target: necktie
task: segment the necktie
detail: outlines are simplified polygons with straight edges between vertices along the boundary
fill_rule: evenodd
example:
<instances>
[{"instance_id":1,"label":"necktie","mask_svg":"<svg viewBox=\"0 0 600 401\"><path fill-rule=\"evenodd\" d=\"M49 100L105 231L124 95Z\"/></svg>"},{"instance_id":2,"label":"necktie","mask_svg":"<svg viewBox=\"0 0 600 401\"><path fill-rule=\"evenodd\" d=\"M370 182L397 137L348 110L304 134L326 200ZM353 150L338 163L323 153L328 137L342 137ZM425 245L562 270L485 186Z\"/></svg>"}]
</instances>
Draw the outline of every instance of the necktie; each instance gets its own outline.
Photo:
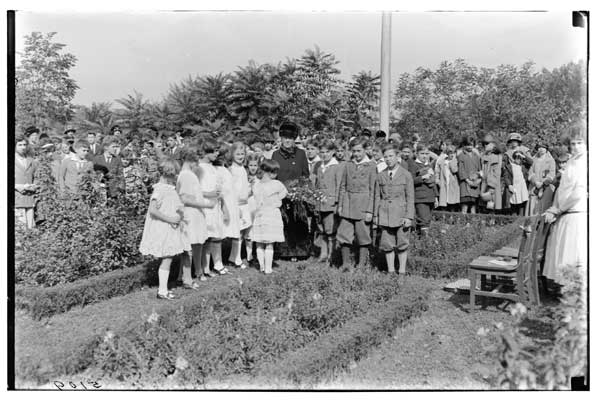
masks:
<instances>
[{"instance_id":1,"label":"necktie","mask_svg":"<svg viewBox=\"0 0 600 401\"><path fill-rule=\"evenodd\" d=\"M111 162L112 157L111 159L111 157L107 157L107 163L110 164Z\"/></svg>"},{"instance_id":2,"label":"necktie","mask_svg":"<svg viewBox=\"0 0 600 401\"><path fill-rule=\"evenodd\" d=\"M389 173L389 177L391 181L393 177L393 171L390 170Z\"/></svg>"}]
</instances>

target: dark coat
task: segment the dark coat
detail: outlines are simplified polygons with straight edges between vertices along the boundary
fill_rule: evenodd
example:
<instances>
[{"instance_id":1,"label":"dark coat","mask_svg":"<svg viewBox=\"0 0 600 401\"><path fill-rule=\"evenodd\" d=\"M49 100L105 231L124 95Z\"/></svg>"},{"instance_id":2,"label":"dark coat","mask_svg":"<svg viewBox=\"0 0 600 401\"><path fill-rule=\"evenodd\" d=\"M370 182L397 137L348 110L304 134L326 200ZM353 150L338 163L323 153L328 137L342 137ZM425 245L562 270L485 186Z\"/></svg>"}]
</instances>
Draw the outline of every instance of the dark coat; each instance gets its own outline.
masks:
<instances>
[{"instance_id":1,"label":"dark coat","mask_svg":"<svg viewBox=\"0 0 600 401\"><path fill-rule=\"evenodd\" d=\"M125 186L124 183L124 177L122 164L119 156L112 157L110 163L107 163L105 155L94 156L93 160L94 170L102 172L103 176L103 181L107 186L107 193L109 197L115 197L119 191L124 191Z\"/></svg>"},{"instance_id":2,"label":"dark coat","mask_svg":"<svg viewBox=\"0 0 600 401\"><path fill-rule=\"evenodd\" d=\"M338 205L341 209L340 216L348 219L361 220L365 220L365 213L372 213L374 209L375 182L377 178L377 171L375 163L372 160L367 162L358 164L353 162L348 162L343 165L343 171L339 193Z\"/></svg>"},{"instance_id":3,"label":"dark coat","mask_svg":"<svg viewBox=\"0 0 600 401\"><path fill-rule=\"evenodd\" d=\"M290 180L295 180L302 177L309 178L310 175L308 161L304 151L296 147L294 147L290 153L282 149L276 150L271 158L279 163L280 167L277 177L278 180L284 183Z\"/></svg>"},{"instance_id":4,"label":"dark coat","mask_svg":"<svg viewBox=\"0 0 600 401\"><path fill-rule=\"evenodd\" d=\"M436 184L435 186L435 165L431 163L424 165L415 161L411 167L412 169L411 173L413 178L414 186L414 203L435 203L435 197L438 196L438 189ZM430 168L434 173L426 180L422 178Z\"/></svg>"},{"instance_id":5,"label":"dark coat","mask_svg":"<svg viewBox=\"0 0 600 401\"><path fill-rule=\"evenodd\" d=\"M412 174L400 166L390 181L388 167L378 174L375 187L374 214L378 225L388 227L400 227L401 219L406 218L414 220L415 214L414 189Z\"/></svg>"},{"instance_id":6,"label":"dark coat","mask_svg":"<svg viewBox=\"0 0 600 401\"><path fill-rule=\"evenodd\" d=\"M458 175L460 190L460 197L473 197L478 198L480 194L480 186L474 187L468 184L466 180L478 173L481 172L482 168L480 156L473 152L469 153L463 151L457 156L458 164Z\"/></svg>"}]
</instances>

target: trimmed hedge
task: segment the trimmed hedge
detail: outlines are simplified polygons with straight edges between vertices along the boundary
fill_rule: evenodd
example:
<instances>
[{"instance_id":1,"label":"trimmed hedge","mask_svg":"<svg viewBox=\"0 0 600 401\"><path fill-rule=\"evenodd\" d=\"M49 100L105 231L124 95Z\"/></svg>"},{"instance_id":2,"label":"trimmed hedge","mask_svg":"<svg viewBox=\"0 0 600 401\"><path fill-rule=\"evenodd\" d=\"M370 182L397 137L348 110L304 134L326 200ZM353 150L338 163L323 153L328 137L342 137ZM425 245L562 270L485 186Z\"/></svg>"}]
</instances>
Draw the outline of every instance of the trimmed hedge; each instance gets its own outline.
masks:
<instances>
[{"instance_id":1,"label":"trimmed hedge","mask_svg":"<svg viewBox=\"0 0 600 401\"><path fill-rule=\"evenodd\" d=\"M297 267L280 270L272 276L247 275L241 284L230 286L241 277L231 277L229 286L216 289L207 286L207 291L187 292L188 296L169 303L148 299L147 304L133 314L115 317L114 321L105 314L100 322L92 312L78 312L68 319L84 315L95 323L87 330L85 321L79 322L84 328L72 333L55 332L53 337L46 340L44 329L19 341L16 348L16 375L19 380L43 383L58 377L73 376L90 367L112 379L125 380L129 383L151 383L170 377L178 357L182 355L189 356L191 368L182 374L189 375L182 383L193 381L199 385L204 377L236 372L249 372L257 361L275 359L279 354L304 345L320 335L373 308L404 292L406 288L388 276L363 272L341 273L335 269ZM140 298L149 297L148 291L138 293ZM32 331L27 326L19 330ZM149 315L157 317L145 320Z\"/></svg>"},{"instance_id":2,"label":"trimmed hedge","mask_svg":"<svg viewBox=\"0 0 600 401\"><path fill-rule=\"evenodd\" d=\"M275 385L278 389L282 386L310 386L322 381L341 369L345 369L352 361L356 361L365 356L371 348L380 344L384 338L391 336L401 324L427 310L427 301L431 288L431 284L421 280L421 284L405 288L401 296L395 297L379 307L370 309L367 314L359 316L347 322L342 326L321 336L315 341L302 348L291 351L283 354L277 363L262 363L256 370L255 376L259 376L267 382L261 381L260 385L267 384Z\"/></svg>"},{"instance_id":3,"label":"trimmed hedge","mask_svg":"<svg viewBox=\"0 0 600 401\"><path fill-rule=\"evenodd\" d=\"M471 223L475 221L483 221L487 222L491 225L510 225L519 219L519 216L491 214L484 214L480 213L470 214L472 213L465 214L458 212L434 211L432 213L432 220L444 222L449 224L466 223Z\"/></svg>"},{"instance_id":4,"label":"trimmed hedge","mask_svg":"<svg viewBox=\"0 0 600 401\"><path fill-rule=\"evenodd\" d=\"M157 261L152 261L141 265L114 271L69 283L48 287L17 286L15 290L15 305L17 309L23 310L36 319L46 318L58 313L63 313L75 307L80 307L118 296L124 295L147 286L158 284ZM175 260L172 266L177 266Z\"/></svg>"},{"instance_id":5,"label":"trimmed hedge","mask_svg":"<svg viewBox=\"0 0 600 401\"><path fill-rule=\"evenodd\" d=\"M413 256L409 254L407 266L407 271L411 274L417 274L425 277L454 279L468 276L468 264L473 260L479 256L489 254L498 249L508 244L520 235L519 223L523 220L519 219L514 221L510 224L503 226L498 232L470 248L466 250L458 250L450 259L434 259L418 256Z\"/></svg>"}]
</instances>

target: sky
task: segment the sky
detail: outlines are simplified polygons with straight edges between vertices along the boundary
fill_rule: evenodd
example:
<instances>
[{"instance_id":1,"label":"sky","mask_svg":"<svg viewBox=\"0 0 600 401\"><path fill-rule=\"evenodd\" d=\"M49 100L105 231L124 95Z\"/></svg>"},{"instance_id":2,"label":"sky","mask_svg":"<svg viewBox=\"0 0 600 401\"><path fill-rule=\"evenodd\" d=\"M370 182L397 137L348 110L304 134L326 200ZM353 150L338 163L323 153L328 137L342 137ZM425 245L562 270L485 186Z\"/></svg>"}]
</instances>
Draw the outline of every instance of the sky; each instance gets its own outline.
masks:
<instances>
[{"instance_id":1,"label":"sky","mask_svg":"<svg viewBox=\"0 0 600 401\"><path fill-rule=\"evenodd\" d=\"M167 93L170 85L190 76L230 72L252 60L261 63L274 63L301 56L305 49L317 46L336 57L342 78L347 80L362 70L380 72L381 13L372 12L189 12L79 13L18 12L16 16L16 52L23 50L23 36L33 31L56 32L55 40L66 45L65 51L75 54L78 60L70 74L80 86L73 103L89 105L93 102L114 101L136 90L151 100L161 100ZM478 67L495 67L501 64L521 64L532 60L540 70L543 66L549 69L587 57L587 34L585 29L571 27L571 11L558 12L446 12L394 13L392 19L392 80L393 84L401 73L412 72L419 67L435 69L443 61L461 58Z\"/></svg>"}]
</instances>

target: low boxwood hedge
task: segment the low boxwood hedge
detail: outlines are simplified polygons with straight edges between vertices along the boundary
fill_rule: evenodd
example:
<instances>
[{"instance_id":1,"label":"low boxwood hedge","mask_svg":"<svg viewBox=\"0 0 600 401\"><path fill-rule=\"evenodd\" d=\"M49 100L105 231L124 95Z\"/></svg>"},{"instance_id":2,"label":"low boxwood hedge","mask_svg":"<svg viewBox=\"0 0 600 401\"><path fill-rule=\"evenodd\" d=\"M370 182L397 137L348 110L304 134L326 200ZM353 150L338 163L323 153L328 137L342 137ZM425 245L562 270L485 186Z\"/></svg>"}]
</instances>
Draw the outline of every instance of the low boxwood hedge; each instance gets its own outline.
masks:
<instances>
[{"instance_id":1,"label":"low boxwood hedge","mask_svg":"<svg viewBox=\"0 0 600 401\"><path fill-rule=\"evenodd\" d=\"M444 259L419 256L409 254L407 266L407 271L411 274L419 275L423 277L442 278L454 279L468 276L468 265L471 261L479 256L489 254L519 238L520 232L519 226L521 219L514 221L510 224L505 225L491 235L486 237L472 247L465 250L458 250L448 257Z\"/></svg>"},{"instance_id":2,"label":"low boxwood hedge","mask_svg":"<svg viewBox=\"0 0 600 401\"><path fill-rule=\"evenodd\" d=\"M306 345L320 336L375 308L384 308L390 300L406 292L409 284L403 285L389 276L360 271L345 273L321 267L291 268L281 269L272 276L247 275L237 286L204 292L196 292L177 301L165 303L148 302L147 312L114 323L105 316L106 321L95 324L95 329L75 340L67 338L63 341L54 341L40 356L32 346L16 351L16 371L18 380L44 382L57 377L67 377L80 373L85 369L94 377L101 377L106 381L115 380L133 387L149 385L178 377L177 383L201 385L206 377L218 378L224 375L251 372L260 361L274 361L281 354ZM45 336L42 330L37 336Z\"/></svg>"},{"instance_id":3,"label":"low boxwood hedge","mask_svg":"<svg viewBox=\"0 0 600 401\"><path fill-rule=\"evenodd\" d=\"M348 321L344 325L321 336L313 342L301 348L287 352L281 356L276 363L263 362L256 370L255 376L260 376L260 384L278 388L285 387L310 387L330 377L337 371L347 368L350 363L358 360L366 355L372 347L379 345L385 338L391 336L399 326L427 309L428 296L431 290L431 283L421 280L412 279L410 286L405 287L401 295L395 297L377 307L369 309L366 314L362 314Z\"/></svg>"}]
</instances>

